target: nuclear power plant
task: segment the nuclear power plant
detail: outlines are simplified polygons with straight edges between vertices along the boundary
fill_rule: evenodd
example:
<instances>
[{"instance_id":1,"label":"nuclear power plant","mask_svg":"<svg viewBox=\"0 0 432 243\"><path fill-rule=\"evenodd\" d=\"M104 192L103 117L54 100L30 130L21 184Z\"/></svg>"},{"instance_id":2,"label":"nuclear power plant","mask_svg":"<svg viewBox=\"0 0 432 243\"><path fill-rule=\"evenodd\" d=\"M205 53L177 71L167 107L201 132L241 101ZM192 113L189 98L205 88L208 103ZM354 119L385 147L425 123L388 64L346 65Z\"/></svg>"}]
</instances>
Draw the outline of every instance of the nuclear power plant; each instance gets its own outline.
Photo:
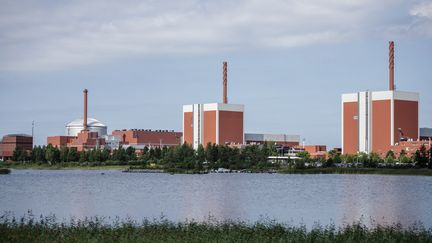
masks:
<instances>
[{"instance_id":1,"label":"nuclear power plant","mask_svg":"<svg viewBox=\"0 0 432 243\"><path fill-rule=\"evenodd\" d=\"M279 146L300 150L307 151L314 157L326 157L326 145L300 145L300 135L276 134L245 133L244 115L245 109L244 104L233 104L228 102L228 63L223 61L222 72L222 102L183 105L182 120L182 131L141 129L117 129L108 134L108 127L97 119L87 117L88 105L88 89L83 90L84 100L83 117L74 120L66 125L65 135L47 137L47 143L57 147L64 146L76 149L80 151L96 148L116 149L120 146L127 147L132 147L139 151L143 152L145 147L158 147L175 146L185 143L196 149L201 145L213 144L233 146L239 147L273 142ZM342 148L338 150L345 154L355 154L359 152L383 154L392 149L397 154L404 150L408 154L412 153L423 143L418 139L431 139L432 129L419 129L419 93L397 90L394 79L394 41L389 41L389 81L388 90L382 91L362 91L354 93L341 94L341 142Z\"/></svg>"},{"instance_id":2,"label":"nuclear power plant","mask_svg":"<svg viewBox=\"0 0 432 243\"><path fill-rule=\"evenodd\" d=\"M389 41L389 89L385 91L365 91L354 93L342 94L342 134L341 141L343 154L354 154L358 152L376 152L381 154L386 152L396 145L403 141L416 141L419 137L419 93L396 90L394 79L394 41Z\"/></svg>"},{"instance_id":3,"label":"nuclear power plant","mask_svg":"<svg viewBox=\"0 0 432 243\"><path fill-rule=\"evenodd\" d=\"M200 144L205 146L209 143L214 144L244 144L244 105L240 104L228 104L227 87L227 62L223 62L223 92L222 103L193 104L191 105L183 105L183 142L190 144L196 149Z\"/></svg>"}]
</instances>

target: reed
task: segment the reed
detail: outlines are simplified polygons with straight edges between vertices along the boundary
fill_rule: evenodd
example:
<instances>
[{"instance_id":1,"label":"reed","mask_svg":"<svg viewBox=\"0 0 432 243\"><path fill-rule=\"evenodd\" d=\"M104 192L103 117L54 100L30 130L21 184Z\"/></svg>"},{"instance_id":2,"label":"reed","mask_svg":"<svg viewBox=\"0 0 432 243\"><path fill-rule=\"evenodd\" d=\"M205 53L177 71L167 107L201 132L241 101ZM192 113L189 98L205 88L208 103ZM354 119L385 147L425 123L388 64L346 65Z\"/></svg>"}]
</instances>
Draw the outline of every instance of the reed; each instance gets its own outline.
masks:
<instances>
[{"instance_id":1,"label":"reed","mask_svg":"<svg viewBox=\"0 0 432 243\"><path fill-rule=\"evenodd\" d=\"M376 226L370 229L360 222L339 227L333 225L323 226L317 225L308 230L305 226L292 226L271 221L251 224L231 221L221 222L212 221L199 223L191 221L176 223L166 220L144 220L140 223L130 220L121 220L117 219L109 223L100 218L94 218L82 220L72 220L66 223L58 223L54 216L36 218L32 216L26 216L18 219L4 214L0 219L0 242L432 242L432 231L418 224L405 228L398 224L387 226Z\"/></svg>"}]
</instances>

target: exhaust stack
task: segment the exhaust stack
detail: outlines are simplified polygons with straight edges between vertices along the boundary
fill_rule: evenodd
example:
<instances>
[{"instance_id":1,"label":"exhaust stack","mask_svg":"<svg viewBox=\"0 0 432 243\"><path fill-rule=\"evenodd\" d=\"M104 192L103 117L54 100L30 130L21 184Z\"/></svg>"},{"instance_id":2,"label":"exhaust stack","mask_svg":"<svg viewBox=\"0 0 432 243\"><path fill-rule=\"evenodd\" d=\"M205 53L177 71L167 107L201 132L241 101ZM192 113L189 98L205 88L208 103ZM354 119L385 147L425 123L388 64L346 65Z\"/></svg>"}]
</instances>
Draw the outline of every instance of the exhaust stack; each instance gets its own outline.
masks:
<instances>
[{"instance_id":1,"label":"exhaust stack","mask_svg":"<svg viewBox=\"0 0 432 243\"><path fill-rule=\"evenodd\" d=\"M394 78L394 43L395 42L391 41L389 43L389 90L393 91L394 89L395 91Z\"/></svg>"},{"instance_id":2,"label":"exhaust stack","mask_svg":"<svg viewBox=\"0 0 432 243\"><path fill-rule=\"evenodd\" d=\"M83 125L84 129L82 130L87 131L87 100L88 90L86 89L85 88L83 92L84 96L84 112Z\"/></svg>"},{"instance_id":3,"label":"exhaust stack","mask_svg":"<svg viewBox=\"0 0 432 243\"><path fill-rule=\"evenodd\" d=\"M228 103L227 92L227 62L223 62L223 103L226 104Z\"/></svg>"}]
</instances>

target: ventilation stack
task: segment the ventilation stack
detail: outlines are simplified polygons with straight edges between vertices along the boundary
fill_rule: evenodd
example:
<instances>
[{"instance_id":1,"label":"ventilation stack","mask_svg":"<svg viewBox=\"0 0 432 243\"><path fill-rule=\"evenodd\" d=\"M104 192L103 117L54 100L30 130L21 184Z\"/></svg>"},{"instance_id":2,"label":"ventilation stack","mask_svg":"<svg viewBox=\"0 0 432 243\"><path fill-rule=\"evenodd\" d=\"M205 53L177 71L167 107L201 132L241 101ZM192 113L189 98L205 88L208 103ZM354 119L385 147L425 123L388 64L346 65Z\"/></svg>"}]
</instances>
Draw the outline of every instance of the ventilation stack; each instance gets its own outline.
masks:
<instances>
[{"instance_id":1,"label":"ventilation stack","mask_svg":"<svg viewBox=\"0 0 432 243\"><path fill-rule=\"evenodd\" d=\"M88 90L86 89L85 88L83 92L84 96L84 112L83 125L84 131L87 131L87 102Z\"/></svg>"},{"instance_id":2,"label":"ventilation stack","mask_svg":"<svg viewBox=\"0 0 432 243\"><path fill-rule=\"evenodd\" d=\"M227 62L223 62L223 103L226 104L228 103L227 92Z\"/></svg>"},{"instance_id":3,"label":"ventilation stack","mask_svg":"<svg viewBox=\"0 0 432 243\"><path fill-rule=\"evenodd\" d=\"M394 80L394 43L395 42L391 41L389 43L389 90L393 91L394 89L395 91Z\"/></svg>"}]
</instances>

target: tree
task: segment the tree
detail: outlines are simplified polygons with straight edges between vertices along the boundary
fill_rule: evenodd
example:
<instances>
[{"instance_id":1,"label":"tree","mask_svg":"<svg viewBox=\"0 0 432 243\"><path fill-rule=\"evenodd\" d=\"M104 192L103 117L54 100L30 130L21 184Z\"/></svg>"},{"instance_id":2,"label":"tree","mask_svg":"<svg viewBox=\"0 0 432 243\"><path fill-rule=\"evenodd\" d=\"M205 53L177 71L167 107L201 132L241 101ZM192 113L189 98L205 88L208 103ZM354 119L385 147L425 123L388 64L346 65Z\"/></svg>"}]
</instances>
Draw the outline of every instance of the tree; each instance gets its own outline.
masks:
<instances>
[{"instance_id":1,"label":"tree","mask_svg":"<svg viewBox=\"0 0 432 243\"><path fill-rule=\"evenodd\" d=\"M101 154L101 162L104 162L110 159L110 151L107 149L103 149L103 150Z\"/></svg>"},{"instance_id":2,"label":"tree","mask_svg":"<svg viewBox=\"0 0 432 243\"><path fill-rule=\"evenodd\" d=\"M356 157L356 161L354 162L358 162L364 164L362 165L368 164L369 160L369 158L368 154L364 152L359 152L361 153L358 153Z\"/></svg>"},{"instance_id":3,"label":"tree","mask_svg":"<svg viewBox=\"0 0 432 243\"><path fill-rule=\"evenodd\" d=\"M369 160L366 166L369 167L377 167L380 162L382 161L380 157L377 153L373 152L372 151L369 155Z\"/></svg>"},{"instance_id":4,"label":"tree","mask_svg":"<svg viewBox=\"0 0 432 243\"><path fill-rule=\"evenodd\" d=\"M126 154L127 159L126 157L126 160L130 161L131 160L136 160L135 148L134 148L130 146L128 147L127 148L125 152Z\"/></svg>"},{"instance_id":5,"label":"tree","mask_svg":"<svg viewBox=\"0 0 432 243\"><path fill-rule=\"evenodd\" d=\"M386 164L387 163L394 163L396 157L395 156L394 152L392 150L388 150L390 151L387 151L385 159Z\"/></svg>"},{"instance_id":6,"label":"tree","mask_svg":"<svg viewBox=\"0 0 432 243\"><path fill-rule=\"evenodd\" d=\"M88 153L85 151L81 151L79 154L80 158L79 156L79 162L87 162L88 160Z\"/></svg>"},{"instance_id":7,"label":"tree","mask_svg":"<svg viewBox=\"0 0 432 243\"><path fill-rule=\"evenodd\" d=\"M399 157L399 159L398 157L400 163L410 163L411 161L411 160L406 154L405 150L401 150Z\"/></svg>"},{"instance_id":8,"label":"tree","mask_svg":"<svg viewBox=\"0 0 432 243\"><path fill-rule=\"evenodd\" d=\"M68 147L62 146L60 149L60 161L63 162L69 162L69 156L68 158L69 152L69 151Z\"/></svg>"},{"instance_id":9,"label":"tree","mask_svg":"<svg viewBox=\"0 0 432 243\"><path fill-rule=\"evenodd\" d=\"M419 148L421 149L416 150L415 155L414 153L413 159L417 166L423 168L427 166L428 158L426 147L423 145Z\"/></svg>"},{"instance_id":10,"label":"tree","mask_svg":"<svg viewBox=\"0 0 432 243\"><path fill-rule=\"evenodd\" d=\"M429 150L429 154L428 167L430 169L432 169L432 146Z\"/></svg>"},{"instance_id":11,"label":"tree","mask_svg":"<svg viewBox=\"0 0 432 243\"><path fill-rule=\"evenodd\" d=\"M55 147L54 147L50 144L46 147L45 153L45 157L46 161L50 164L53 164L60 161L60 151Z\"/></svg>"},{"instance_id":12,"label":"tree","mask_svg":"<svg viewBox=\"0 0 432 243\"><path fill-rule=\"evenodd\" d=\"M197 161L202 162L204 162L206 158L206 155L205 150L203 146L203 145L200 144L198 147L197 151L196 152L196 157Z\"/></svg>"},{"instance_id":13,"label":"tree","mask_svg":"<svg viewBox=\"0 0 432 243\"><path fill-rule=\"evenodd\" d=\"M309 152L305 151L300 151L302 152L298 152L297 155L297 156L303 159L307 160L311 157L310 156Z\"/></svg>"},{"instance_id":14,"label":"tree","mask_svg":"<svg viewBox=\"0 0 432 243\"><path fill-rule=\"evenodd\" d=\"M80 160L80 156L77 151L76 149L72 148L68 151L67 161L72 162L76 162Z\"/></svg>"}]
</instances>

